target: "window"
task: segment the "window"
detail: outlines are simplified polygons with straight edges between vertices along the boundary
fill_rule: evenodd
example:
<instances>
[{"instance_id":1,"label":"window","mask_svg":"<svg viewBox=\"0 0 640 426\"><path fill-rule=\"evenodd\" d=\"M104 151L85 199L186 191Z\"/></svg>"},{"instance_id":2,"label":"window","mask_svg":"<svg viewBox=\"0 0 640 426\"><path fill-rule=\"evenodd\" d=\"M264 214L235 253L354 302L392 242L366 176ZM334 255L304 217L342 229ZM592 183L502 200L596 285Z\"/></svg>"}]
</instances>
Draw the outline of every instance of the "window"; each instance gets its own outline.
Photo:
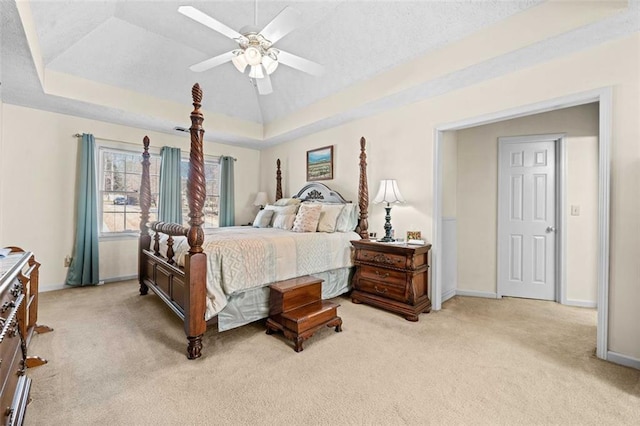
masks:
<instances>
[{"instance_id":1,"label":"window","mask_svg":"<svg viewBox=\"0 0 640 426\"><path fill-rule=\"evenodd\" d=\"M140 153L110 148L99 147L99 184L100 196L98 210L100 227L99 231L102 236L126 233L139 233L140 213L141 213L139 196L142 168ZM157 205L159 182L160 156L151 154L150 161L150 178L152 198L150 212L150 221L157 221Z\"/></svg>"},{"instance_id":2,"label":"window","mask_svg":"<svg viewBox=\"0 0 640 426\"><path fill-rule=\"evenodd\" d=\"M141 153L106 147L99 147L99 186L100 196L98 210L101 236L125 234L138 234L140 222L140 207L139 192L142 172ZM206 196L204 208L204 228L218 228L220 164L218 158L210 157L205 159ZM160 165L161 159L159 154L153 152L150 156L150 178L151 194L150 221L156 221L158 208L157 201L159 197ZM189 215L189 208L186 195L186 186L189 164L188 159L183 159L181 163L181 177L183 225L188 227Z\"/></svg>"},{"instance_id":3,"label":"window","mask_svg":"<svg viewBox=\"0 0 640 426\"><path fill-rule=\"evenodd\" d=\"M219 187L220 169L219 158L205 158L206 197L204 207L204 223L203 227L208 228L217 228L219 225ZM189 215L189 208L186 193L186 186L188 175L189 162L188 159L183 159L181 165L181 182L183 206L182 204L183 224L188 227Z\"/></svg>"}]
</instances>

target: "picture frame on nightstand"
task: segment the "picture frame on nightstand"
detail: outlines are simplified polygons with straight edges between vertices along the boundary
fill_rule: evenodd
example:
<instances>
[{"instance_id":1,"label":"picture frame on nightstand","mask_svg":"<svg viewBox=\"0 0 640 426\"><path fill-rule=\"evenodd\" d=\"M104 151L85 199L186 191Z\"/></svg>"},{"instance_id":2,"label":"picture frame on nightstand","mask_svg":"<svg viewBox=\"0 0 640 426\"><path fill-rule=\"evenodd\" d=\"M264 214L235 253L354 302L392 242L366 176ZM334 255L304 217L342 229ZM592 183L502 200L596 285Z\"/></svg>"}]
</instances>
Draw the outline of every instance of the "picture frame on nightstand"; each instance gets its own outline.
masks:
<instances>
[{"instance_id":1,"label":"picture frame on nightstand","mask_svg":"<svg viewBox=\"0 0 640 426\"><path fill-rule=\"evenodd\" d=\"M420 240L421 238L421 231L407 231L406 239L407 241L412 240Z\"/></svg>"}]
</instances>

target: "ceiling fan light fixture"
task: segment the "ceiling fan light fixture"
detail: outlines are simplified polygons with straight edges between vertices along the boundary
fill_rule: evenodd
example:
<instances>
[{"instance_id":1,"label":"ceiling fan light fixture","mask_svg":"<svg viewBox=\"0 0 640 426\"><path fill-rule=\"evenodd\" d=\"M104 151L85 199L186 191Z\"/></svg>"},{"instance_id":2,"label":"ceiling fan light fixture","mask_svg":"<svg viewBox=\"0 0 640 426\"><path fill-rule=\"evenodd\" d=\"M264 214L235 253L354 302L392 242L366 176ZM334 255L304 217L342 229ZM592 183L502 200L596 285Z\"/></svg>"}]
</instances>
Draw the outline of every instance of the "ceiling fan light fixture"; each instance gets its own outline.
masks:
<instances>
[{"instance_id":1,"label":"ceiling fan light fixture","mask_svg":"<svg viewBox=\"0 0 640 426\"><path fill-rule=\"evenodd\" d=\"M233 64L239 72L244 73L245 70L248 64L244 54L238 51L239 53L231 59Z\"/></svg>"},{"instance_id":2,"label":"ceiling fan light fixture","mask_svg":"<svg viewBox=\"0 0 640 426\"><path fill-rule=\"evenodd\" d=\"M180 6L177 11L187 17L237 42L239 48L213 57L191 66L190 69L195 72L205 71L230 61L239 72L246 75L248 65L250 66L249 77L261 95L273 92L270 75L278 68L280 62L285 66L317 76L321 75L323 71L322 66L306 59L272 47L277 42L297 27L300 20L300 13L291 7L287 6L261 30L255 26L247 26L238 32L212 17L191 6Z\"/></svg>"},{"instance_id":3,"label":"ceiling fan light fixture","mask_svg":"<svg viewBox=\"0 0 640 426\"><path fill-rule=\"evenodd\" d=\"M264 73L261 65L253 66L252 64L251 69L249 76L250 78L259 79L264 78Z\"/></svg>"},{"instance_id":4,"label":"ceiling fan light fixture","mask_svg":"<svg viewBox=\"0 0 640 426\"><path fill-rule=\"evenodd\" d=\"M252 66L256 66L260 64L262 60L262 55L259 49L253 46L249 46L245 51L244 55L247 63Z\"/></svg>"},{"instance_id":5,"label":"ceiling fan light fixture","mask_svg":"<svg viewBox=\"0 0 640 426\"><path fill-rule=\"evenodd\" d=\"M270 55L266 55L262 57L262 65L263 65L266 72L270 75L277 69L278 65L278 61L273 59Z\"/></svg>"}]
</instances>

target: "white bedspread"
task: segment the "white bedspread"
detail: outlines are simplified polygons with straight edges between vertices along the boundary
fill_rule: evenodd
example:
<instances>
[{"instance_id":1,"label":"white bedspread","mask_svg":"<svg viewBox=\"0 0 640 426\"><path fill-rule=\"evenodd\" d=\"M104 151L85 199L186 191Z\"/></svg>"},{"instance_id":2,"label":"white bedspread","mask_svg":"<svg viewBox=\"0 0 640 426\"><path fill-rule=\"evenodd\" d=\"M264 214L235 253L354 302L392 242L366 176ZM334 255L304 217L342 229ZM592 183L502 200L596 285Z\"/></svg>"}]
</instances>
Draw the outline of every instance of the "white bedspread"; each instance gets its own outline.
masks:
<instances>
[{"instance_id":1,"label":"white bedspread","mask_svg":"<svg viewBox=\"0 0 640 426\"><path fill-rule=\"evenodd\" d=\"M350 241L361 239L356 232L337 233L299 233L271 228L256 228L245 226L208 229L205 234L204 251L207 255L208 268L207 273L207 294L206 319L213 317L226 306L228 296L253 288L264 286L278 281L304 275L318 273L334 269L353 266L352 253ZM185 237L175 238L174 248L177 263L184 266L184 257L189 248Z\"/></svg>"}]
</instances>

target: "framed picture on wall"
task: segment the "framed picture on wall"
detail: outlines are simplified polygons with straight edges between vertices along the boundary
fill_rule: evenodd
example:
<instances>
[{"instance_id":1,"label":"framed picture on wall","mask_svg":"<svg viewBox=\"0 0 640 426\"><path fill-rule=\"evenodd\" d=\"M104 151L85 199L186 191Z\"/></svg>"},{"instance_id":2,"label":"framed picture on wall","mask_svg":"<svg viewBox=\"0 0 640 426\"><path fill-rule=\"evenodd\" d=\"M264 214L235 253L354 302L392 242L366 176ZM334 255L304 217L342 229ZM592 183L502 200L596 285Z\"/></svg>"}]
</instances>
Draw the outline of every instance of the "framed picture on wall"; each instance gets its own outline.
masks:
<instances>
[{"instance_id":1,"label":"framed picture on wall","mask_svg":"<svg viewBox=\"0 0 640 426\"><path fill-rule=\"evenodd\" d=\"M307 151L307 164L306 168L307 174L307 181L329 180L333 179L333 146L324 147Z\"/></svg>"}]
</instances>

